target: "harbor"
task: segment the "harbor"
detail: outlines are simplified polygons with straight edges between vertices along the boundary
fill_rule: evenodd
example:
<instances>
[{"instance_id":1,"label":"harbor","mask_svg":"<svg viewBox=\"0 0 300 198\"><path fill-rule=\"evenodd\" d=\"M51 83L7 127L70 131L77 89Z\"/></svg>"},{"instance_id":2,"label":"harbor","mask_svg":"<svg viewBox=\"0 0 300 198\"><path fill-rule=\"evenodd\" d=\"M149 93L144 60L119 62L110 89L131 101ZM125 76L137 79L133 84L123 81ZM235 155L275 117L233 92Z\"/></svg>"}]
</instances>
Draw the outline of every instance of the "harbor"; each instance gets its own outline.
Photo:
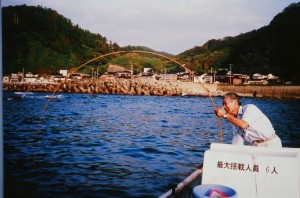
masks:
<instances>
[{"instance_id":1,"label":"harbor","mask_svg":"<svg viewBox=\"0 0 300 198\"><path fill-rule=\"evenodd\" d=\"M101 78L103 79L72 80L60 82L46 83L27 83L21 82L7 83L3 82L3 91L43 92L54 93L66 93L99 94L110 94L133 95L171 96L208 96L207 90L213 96L221 96L227 92L234 92L244 97L270 98L281 99L300 99L300 86L292 85L239 85L217 84L203 84L199 82L173 82L157 80L130 79L114 78Z\"/></svg>"}]
</instances>

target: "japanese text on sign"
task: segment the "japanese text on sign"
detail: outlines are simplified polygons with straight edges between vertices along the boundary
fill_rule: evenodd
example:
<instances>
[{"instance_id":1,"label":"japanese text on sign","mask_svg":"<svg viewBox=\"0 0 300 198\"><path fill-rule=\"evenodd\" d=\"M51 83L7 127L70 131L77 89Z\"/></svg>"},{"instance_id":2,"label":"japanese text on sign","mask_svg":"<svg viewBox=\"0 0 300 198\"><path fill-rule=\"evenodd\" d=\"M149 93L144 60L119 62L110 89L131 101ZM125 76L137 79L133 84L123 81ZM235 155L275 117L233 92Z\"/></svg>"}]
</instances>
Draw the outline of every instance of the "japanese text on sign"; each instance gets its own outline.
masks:
<instances>
[{"instance_id":1,"label":"japanese text on sign","mask_svg":"<svg viewBox=\"0 0 300 198\"><path fill-rule=\"evenodd\" d=\"M218 161L217 164L217 168L233 170L240 171L258 172L260 172L261 171L259 165L255 164L252 165L248 164L232 162L228 162ZM275 166L273 168L267 167L264 169L266 173L274 174L278 174L278 173Z\"/></svg>"}]
</instances>

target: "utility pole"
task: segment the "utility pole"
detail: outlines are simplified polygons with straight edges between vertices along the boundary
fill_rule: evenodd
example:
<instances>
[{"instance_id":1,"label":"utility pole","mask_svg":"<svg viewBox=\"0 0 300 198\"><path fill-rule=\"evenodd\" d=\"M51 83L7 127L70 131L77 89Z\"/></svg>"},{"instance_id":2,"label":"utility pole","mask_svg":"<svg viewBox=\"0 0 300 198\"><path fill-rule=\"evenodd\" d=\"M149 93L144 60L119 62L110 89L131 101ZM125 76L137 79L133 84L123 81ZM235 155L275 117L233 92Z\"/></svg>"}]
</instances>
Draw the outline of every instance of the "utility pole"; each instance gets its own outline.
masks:
<instances>
[{"instance_id":1,"label":"utility pole","mask_svg":"<svg viewBox=\"0 0 300 198\"><path fill-rule=\"evenodd\" d=\"M94 74L93 76L94 72L94 67L90 67L91 71L91 76L93 80Z\"/></svg>"},{"instance_id":2,"label":"utility pole","mask_svg":"<svg viewBox=\"0 0 300 198\"><path fill-rule=\"evenodd\" d=\"M133 66L132 61L130 61L131 65L131 81L133 78Z\"/></svg>"},{"instance_id":3,"label":"utility pole","mask_svg":"<svg viewBox=\"0 0 300 198\"><path fill-rule=\"evenodd\" d=\"M98 68L102 67L101 66L101 63L99 63L97 69L97 78L99 78L99 72Z\"/></svg>"},{"instance_id":4,"label":"utility pole","mask_svg":"<svg viewBox=\"0 0 300 198\"><path fill-rule=\"evenodd\" d=\"M213 71L213 83L215 83L216 79L216 71Z\"/></svg>"},{"instance_id":5,"label":"utility pole","mask_svg":"<svg viewBox=\"0 0 300 198\"><path fill-rule=\"evenodd\" d=\"M230 68L230 80L229 84L231 84L231 80L232 68L232 64L229 64Z\"/></svg>"},{"instance_id":6,"label":"utility pole","mask_svg":"<svg viewBox=\"0 0 300 198\"><path fill-rule=\"evenodd\" d=\"M214 82L213 70L212 66L211 69L210 73L212 77L212 81L211 84L215 83Z\"/></svg>"}]
</instances>

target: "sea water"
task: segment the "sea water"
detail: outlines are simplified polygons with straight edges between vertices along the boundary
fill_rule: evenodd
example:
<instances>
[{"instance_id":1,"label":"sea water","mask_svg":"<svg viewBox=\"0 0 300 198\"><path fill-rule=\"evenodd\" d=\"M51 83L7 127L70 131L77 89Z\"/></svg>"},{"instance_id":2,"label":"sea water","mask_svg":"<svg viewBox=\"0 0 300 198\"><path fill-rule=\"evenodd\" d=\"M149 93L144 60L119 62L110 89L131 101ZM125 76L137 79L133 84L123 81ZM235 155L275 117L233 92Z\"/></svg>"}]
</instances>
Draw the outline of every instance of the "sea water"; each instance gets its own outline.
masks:
<instances>
[{"instance_id":1,"label":"sea water","mask_svg":"<svg viewBox=\"0 0 300 198\"><path fill-rule=\"evenodd\" d=\"M202 163L204 151L209 148L211 142L220 142L220 127L213 110L213 105L208 97L173 97L77 94L56 94L52 96L46 93L10 92L3 92L3 124L5 197L157 197L168 190L170 184L178 183L190 174ZM243 104L252 103L258 106L270 119L275 129L282 140L284 147L300 147L300 101L243 98ZM231 132L232 126L225 120L221 118L221 129L223 143L230 143L232 136ZM221 97L214 97L214 101L219 108L222 103Z\"/></svg>"}]
</instances>

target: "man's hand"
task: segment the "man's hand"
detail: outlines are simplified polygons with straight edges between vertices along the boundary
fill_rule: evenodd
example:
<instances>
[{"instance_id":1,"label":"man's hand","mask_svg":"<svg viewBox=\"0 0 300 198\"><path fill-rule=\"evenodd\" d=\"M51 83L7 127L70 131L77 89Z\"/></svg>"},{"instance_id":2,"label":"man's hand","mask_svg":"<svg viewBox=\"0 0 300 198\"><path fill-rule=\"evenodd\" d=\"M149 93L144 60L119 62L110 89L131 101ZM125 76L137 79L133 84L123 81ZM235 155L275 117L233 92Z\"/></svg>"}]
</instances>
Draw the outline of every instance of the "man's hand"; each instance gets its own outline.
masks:
<instances>
[{"instance_id":1,"label":"man's hand","mask_svg":"<svg viewBox=\"0 0 300 198\"><path fill-rule=\"evenodd\" d=\"M227 113L224 108L219 108L221 109L214 109L216 116L221 117L225 115Z\"/></svg>"}]
</instances>

